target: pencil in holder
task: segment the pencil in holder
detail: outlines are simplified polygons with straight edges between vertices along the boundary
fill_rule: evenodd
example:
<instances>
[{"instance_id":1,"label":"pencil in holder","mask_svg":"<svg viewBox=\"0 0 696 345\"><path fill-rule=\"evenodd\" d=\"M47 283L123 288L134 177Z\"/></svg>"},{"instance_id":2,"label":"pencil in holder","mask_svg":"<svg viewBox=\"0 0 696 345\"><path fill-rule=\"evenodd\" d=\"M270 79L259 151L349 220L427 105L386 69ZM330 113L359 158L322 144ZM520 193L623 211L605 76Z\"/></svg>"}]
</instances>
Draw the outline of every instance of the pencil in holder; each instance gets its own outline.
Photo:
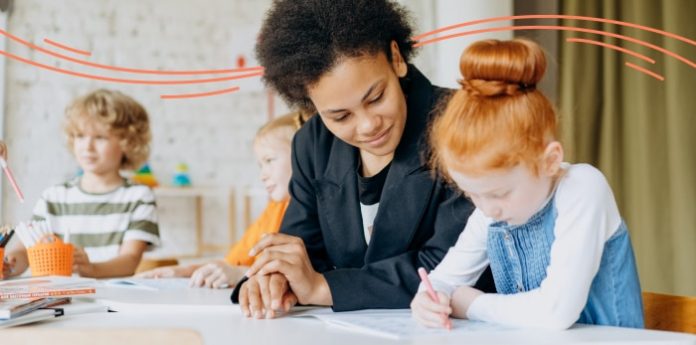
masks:
<instances>
[{"instance_id":1,"label":"pencil in holder","mask_svg":"<svg viewBox=\"0 0 696 345\"><path fill-rule=\"evenodd\" d=\"M0 247L0 272L3 272L4 266L3 268L4 260L4 247Z\"/></svg>"},{"instance_id":2,"label":"pencil in holder","mask_svg":"<svg viewBox=\"0 0 696 345\"><path fill-rule=\"evenodd\" d=\"M33 276L46 276L51 275L72 276L73 254L74 249L72 245L68 243L64 243L60 238L53 234L43 237L38 243L31 247L27 248L27 252L29 261L29 265Z\"/></svg>"}]
</instances>

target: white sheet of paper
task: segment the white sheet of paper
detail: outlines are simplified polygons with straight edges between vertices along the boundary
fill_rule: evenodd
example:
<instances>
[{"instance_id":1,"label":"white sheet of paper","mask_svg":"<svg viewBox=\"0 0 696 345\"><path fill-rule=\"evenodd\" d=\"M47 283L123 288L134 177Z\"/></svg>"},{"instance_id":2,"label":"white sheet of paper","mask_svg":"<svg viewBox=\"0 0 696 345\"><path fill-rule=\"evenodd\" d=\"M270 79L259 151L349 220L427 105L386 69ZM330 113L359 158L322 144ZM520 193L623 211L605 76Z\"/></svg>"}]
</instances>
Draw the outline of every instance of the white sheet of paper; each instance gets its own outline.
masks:
<instances>
[{"instance_id":1,"label":"white sheet of paper","mask_svg":"<svg viewBox=\"0 0 696 345\"><path fill-rule=\"evenodd\" d=\"M137 278L129 277L131 278L120 278L105 280L104 284L108 286L139 289L155 291L174 290L186 289L189 288L189 278L165 278L159 279Z\"/></svg>"},{"instance_id":2,"label":"white sheet of paper","mask_svg":"<svg viewBox=\"0 0 696 345\"><path fill-rule=\"evenodd\" d=\"M372 334L393 339L423 337L456 333L463 333L475 331L487 331L492 332L510 329L494 324L468 320L452 319L452 330L428 328L417 323L412 317L410 309L378 309L344 312L334 312L329 308L318 308L292 313L290 317L313 317L323 321L330 325L337 326L345 329Z\"/></svg>"}]
</instances>

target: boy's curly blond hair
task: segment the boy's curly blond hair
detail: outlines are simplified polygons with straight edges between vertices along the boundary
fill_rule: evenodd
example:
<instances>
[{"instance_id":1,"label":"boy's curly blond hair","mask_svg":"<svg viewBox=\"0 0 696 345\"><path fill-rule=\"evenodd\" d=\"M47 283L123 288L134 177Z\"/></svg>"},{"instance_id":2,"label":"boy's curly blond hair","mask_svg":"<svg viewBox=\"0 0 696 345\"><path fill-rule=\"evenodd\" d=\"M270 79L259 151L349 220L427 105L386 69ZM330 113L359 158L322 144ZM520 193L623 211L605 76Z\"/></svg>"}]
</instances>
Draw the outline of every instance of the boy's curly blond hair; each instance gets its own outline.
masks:
<instances>
[{"instance_id":1,"label":"boy's curly blond hair","mask_svg":"<svg viewBox=\"0 0 696 345\"><path fill-rule=\"evenodd\" d=\"M121 163L121 169L132 170L140 168L148 159L150 150L151 134L148 115L144 107L132 98L118 91L103 89L99 89L76 99L66 108L65 115L64 130L67 137L68 146L72 149L75 135L81 128L80 124L86 119L93 119L107 125L114 134L120 138L120 144L124 154Z\"/></svg>"}]
</instances>

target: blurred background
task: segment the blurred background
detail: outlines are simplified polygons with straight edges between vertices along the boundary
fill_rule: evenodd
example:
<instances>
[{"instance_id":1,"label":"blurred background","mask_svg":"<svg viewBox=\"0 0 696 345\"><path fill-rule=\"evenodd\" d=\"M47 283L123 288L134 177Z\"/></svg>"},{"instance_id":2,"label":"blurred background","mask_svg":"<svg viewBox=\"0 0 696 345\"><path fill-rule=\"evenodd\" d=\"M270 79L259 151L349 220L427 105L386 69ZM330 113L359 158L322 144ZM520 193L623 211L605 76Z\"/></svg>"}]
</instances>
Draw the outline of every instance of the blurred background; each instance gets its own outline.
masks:
<instances>
[{"instance_id":1,"label":"blurred background","mask_svg":"<svg viewBox=\"0 0 696 345\"><path fill-rule=\"evenodd\" d=\"M222 254L266 203L250 146L257 127L288 109L257 77L242 80L183 85L144 85L95 80L60 73L9 58L9 54L53 68L120 79L171 80L216 78L224 75L172 76L118 72L71 62L41 52L36 46L81 60L111 66L167 71L225 69L257 66L252 49L264 14L271 0L20 0L1 0L0 49L5 57L0 57L0 134L10 148L9 162L28 201L21 205L4 177L2 181L2 223L15 223L29 219L34 204L44 189L73 177L79 169L67 150L61 124L64 109L72 99L96 88L110 88L126 92L144 105L150 115L154 138L149 166L160 186L157 191L163 248L147 254L150 258L213 256ZM456 32L517 25L572 26L630 36L666 50L661 51L622 39L585 32L562 30L506 30L468 35L423 46L413 62L437 85L456 87L459 54L472 41L491 37L505 39L520 35L540 42L548 52L549 66L542 89L559 108L564 143L569 161L593 163L609 178L632 237L644 290L696 296L696 97L696 44L633 27L583 20L538 19L513 20L508 19L452 30ZM696 41L696 2L688 0L578 0L574 1L546 0L401 0L412 13L417 34L449 25L494 17L537 14L560 14L613 19L656 28ZM569 38L589 39L622 47L654 59L653 65L628 54L592 44L569 42ZM181 163L186 164L193 187L185 190L169 187ZM198 98L164 99L160 96L210 92L240 85L238 92ZM45 38L92 54L86 57L48 44ZM626 66L626 61L650 70L663 80Z\"/></svg>"}]
</instances>

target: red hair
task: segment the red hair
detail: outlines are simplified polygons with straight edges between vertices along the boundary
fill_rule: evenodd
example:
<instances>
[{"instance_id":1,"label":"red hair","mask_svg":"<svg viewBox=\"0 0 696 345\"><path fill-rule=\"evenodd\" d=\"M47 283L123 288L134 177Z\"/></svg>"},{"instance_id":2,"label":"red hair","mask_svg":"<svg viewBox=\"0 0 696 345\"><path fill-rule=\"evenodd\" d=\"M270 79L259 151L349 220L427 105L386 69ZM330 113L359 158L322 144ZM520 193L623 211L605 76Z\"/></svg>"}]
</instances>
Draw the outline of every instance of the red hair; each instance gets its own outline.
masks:
<instances>
[{"instance_id":1,"label":"red hair","mask_svg":"<svg viewBox=\"0 0 696 345\"><path fill-rule=\"evenodd\" d=\"M491 170L511 168L523 162L538 176L540 159L548 143L557 137L557 124L556 113L551 103L536 87L545 72L546 60L542 48L531 40L516 39L507 41L491 40L478 41L467 48L460 58L460 68L463 78L459 83L463 86L450 99L442 116L437 119L431 129L430 139L434 154L432 164L446 176L448 168L467 174L479 176Z\"/></svg>"}]
</instances>

